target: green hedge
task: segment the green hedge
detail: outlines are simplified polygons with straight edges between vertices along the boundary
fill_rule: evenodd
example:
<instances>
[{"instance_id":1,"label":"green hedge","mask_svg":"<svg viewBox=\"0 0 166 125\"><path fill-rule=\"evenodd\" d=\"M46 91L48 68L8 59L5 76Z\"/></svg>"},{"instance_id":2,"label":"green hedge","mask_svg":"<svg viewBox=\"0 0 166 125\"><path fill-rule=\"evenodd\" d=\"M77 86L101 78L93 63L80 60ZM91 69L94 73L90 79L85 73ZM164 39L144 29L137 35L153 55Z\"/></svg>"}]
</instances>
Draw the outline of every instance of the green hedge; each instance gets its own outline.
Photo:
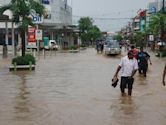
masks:
<instances>
[{"instance_id":1,"label":"green hedge","mask_svg":"<svg viewBox=\"0 0 166 125\"><path fill-rule=\"evenodd\" d=\"M162 57L166 57L166 51L162 52L162 56L161 54Z\"/></svg>"},{"instance_id":2,"label":"green hedge","mask_svg":"<svg viewBox=\"0 0 166 125\"><path fill-rule=\"evenodd\" d=\"M166 57L166 51L162 51L160 52L161 51L157 52L157 55L155 56L160 57ZM160 54L161 54L161 55L160 56Z\"/></svg>"},{"instance_id":3,"label":"green hedge","mask_svg":"<svg viewBox=\"0 0 166 125\"><path fill-rule=\"evenodd\" d=\"M83 44L82 43L80 47L87 47Z\"/></svg>"},{"instance_id":4,"label":"green hedge","mask_svg":"<svg viewBox=\"0 0 166 125\"><path fill-rule=\"evenodd\" d=\"M15 58L12 59L12 64L14 64L16 62L17 65L29 65L29 62L32 62L33 65L35 65L36 61L34 56L29 54L24 55L26 56L19 56Z\"/></svg>"},{"instance_id":5,"label":"green hedge","mask_svg":"<svg viewBox=\"0 0 166 125\"><path fill-rule=\"evenodd\" d=\"M71 46L70 45L69 50L77 50L77 46L73 46L75 45Z\"/></svg>"}]
</instances>

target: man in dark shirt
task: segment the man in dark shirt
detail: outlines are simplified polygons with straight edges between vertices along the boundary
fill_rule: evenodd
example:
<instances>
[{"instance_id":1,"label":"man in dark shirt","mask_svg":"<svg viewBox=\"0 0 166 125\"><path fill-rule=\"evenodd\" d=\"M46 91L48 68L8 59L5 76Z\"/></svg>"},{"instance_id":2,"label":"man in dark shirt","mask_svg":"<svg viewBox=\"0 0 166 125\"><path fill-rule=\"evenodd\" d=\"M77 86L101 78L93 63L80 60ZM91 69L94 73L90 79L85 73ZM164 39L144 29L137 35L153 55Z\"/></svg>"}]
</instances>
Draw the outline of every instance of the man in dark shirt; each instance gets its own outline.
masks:
<instances>
[{"instance_id":1,"label":"man in dark shirt","mask_svg":"<svg viewBox=\"0 0 166 125\"><path fill-rule=\"evenodd\" d=\"M140 49L140 52L138 52L137 59L138 59L139 73L142 74L143 73L146 78L146 74L148 66L148 59L150 62L150 64L152 64L150 59L150 55L142 49L144 48L142 46Z\"/></svg>"},{"instance_id":2,"label":"man in dark shirt","mask_svg":"<svg viewBox=\"0 0 166 125\"><path fill-rule=\"evenodd\" d=\"M165 82L166 70L166 63L164 68L163 75L163 84L165 87Z\"/></svg>"}]
</instances>

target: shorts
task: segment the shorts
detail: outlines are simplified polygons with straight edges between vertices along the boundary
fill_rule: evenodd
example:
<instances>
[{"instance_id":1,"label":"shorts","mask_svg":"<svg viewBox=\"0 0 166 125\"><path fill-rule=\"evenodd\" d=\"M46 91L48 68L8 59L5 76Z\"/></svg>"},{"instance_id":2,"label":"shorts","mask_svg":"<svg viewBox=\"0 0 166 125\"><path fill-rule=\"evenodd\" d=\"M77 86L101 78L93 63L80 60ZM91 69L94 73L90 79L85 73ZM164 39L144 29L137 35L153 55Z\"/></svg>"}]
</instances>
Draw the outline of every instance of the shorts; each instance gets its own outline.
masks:
<instances>
[{"instance_id":1,"label":"shorts","mask_svg":"<svg viewBox=\"0 0 166 125\"><path fill-rule=\"evenodd\" d=\"M134 78L124 77L122 75L121 80L120 88L123 90L126 88L129 88L127 89L132 90L133 86Z\"/></svg>"}]
</instances>

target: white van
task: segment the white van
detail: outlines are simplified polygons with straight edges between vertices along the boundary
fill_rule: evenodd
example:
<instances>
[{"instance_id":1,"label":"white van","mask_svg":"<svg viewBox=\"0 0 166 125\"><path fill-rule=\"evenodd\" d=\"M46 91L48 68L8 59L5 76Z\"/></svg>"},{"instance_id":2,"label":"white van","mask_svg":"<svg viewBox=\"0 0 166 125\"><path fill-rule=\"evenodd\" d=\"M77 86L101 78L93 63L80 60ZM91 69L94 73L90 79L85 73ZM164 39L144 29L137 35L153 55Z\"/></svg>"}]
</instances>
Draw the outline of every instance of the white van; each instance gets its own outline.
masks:
<instances>
[{"instance_id":1,"label":"white van","mask_svg":"<svg viewBox=\"0 0 166 125\"><path fill-rule=\"evenodd\" d=\"M58 46L55 40L49 40L48 45L49 46L45 46L45 49L53 49L58 50L59 47Z\"/></svg>"}]
</instances>

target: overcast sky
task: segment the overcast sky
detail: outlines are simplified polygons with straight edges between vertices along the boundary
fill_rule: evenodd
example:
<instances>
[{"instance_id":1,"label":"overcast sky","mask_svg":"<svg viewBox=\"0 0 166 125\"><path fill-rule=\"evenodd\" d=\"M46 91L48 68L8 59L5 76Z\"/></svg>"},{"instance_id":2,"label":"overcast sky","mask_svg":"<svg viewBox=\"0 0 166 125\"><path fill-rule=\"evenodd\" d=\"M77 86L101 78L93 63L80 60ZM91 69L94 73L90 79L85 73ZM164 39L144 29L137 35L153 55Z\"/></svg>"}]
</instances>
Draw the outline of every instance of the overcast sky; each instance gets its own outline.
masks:
<instances>
[{"instance_id":1,"label":"overcast sky","mask_svg":"<svg viewBox=\"0 0 166 125\"><path fill-rule=\"evenodd\" d=\"M146 9L149 2L152 2L156 0L68 0L68 4L72 7L73 11L73 22L76 23L79 17L86 16L92 17L94 20L94 24L95 24L103 31L110 31L114 32L120 30L123 26L127 25L130 20L131 19L116 19L119 18L130 18L136 16L138 10L141 9ZM109 19L111 18L117 18L115 19ZM107 18L108 19L103 19L103 18Z\"/></svg>"}]
</instances>

